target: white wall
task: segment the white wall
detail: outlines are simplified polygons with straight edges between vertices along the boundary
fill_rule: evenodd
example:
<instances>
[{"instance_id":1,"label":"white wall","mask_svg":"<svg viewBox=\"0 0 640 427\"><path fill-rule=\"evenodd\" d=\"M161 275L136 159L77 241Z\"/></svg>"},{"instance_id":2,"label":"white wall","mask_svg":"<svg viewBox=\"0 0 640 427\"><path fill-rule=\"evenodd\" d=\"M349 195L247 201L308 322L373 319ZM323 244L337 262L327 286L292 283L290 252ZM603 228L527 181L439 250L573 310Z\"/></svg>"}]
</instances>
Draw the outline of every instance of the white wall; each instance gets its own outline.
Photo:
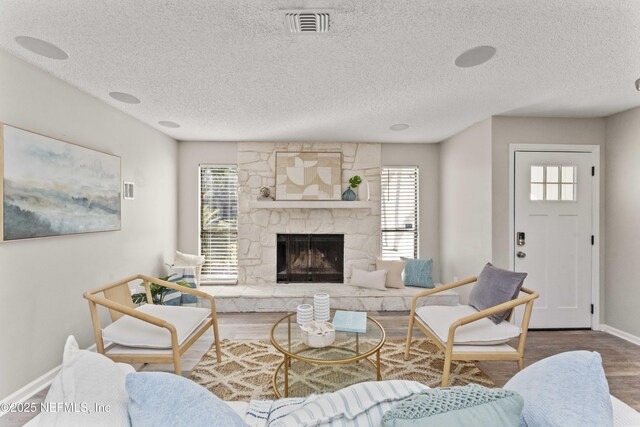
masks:
<instances>
[{"instance_id":1,"label":"white wall","mask_svg":"<svg viewBox=\"0 0 640 427\"><path fill-rule=\"evenodd\" d=\"M484 265L492 259L491 246L491 204L492 198L491 181L492 177L491 162L491 118L477 123L440 144L440 244L441 264L440 277L443 282L452 281L454 277L461 279L479 274Z\"/></svg>"},{"instance_id":2,"label":"white wall","mask_svg":"<svg viewBox=\"0 0 640 427\"><path fill-rule=\"evenodd\" d=\"M638 306L640 298L640 215L640 107L606 118L606 142L605 146L607 165L605 184L606 206L606 251L605 324L640 338L640 320Z\"/></svg>"},{"instance_id":3,"label":"white wall","mask_svg":"<svg viewBox=\"0 0 640 427\"><path fill-rule=\"evenodd\" d=\"M440 144L382 144L382 166L410 166L417 165L419 169L419 254L421 258L430 258L434 259L433 272L434 281L440 281L439 271L440 267L440 239L439 220L440 210L439 206L440 176Z\"/></svg>"},{"instance_id":4,"label":"white wall","mask_svg":"<svg viewBox=\"0 0 640 427\"><path fill-rule=\"evenodd\" d=\"M0 290L0 400L59 364L65 339L70 334L75 335L81 347L87 347L94 343L88 306L82 295L85 290L137 273L157 274L163 269L163 261L172 259L176 244L176 202L177 186L176 167L177 143L172 139L40 70L0 50L0 121L30 130L117 155L122 157L122 179L136 182L136 200L122 202L122 231L49 238L0 244L0 270L2 277Z\"/></svg>"},{"instance_id":5,"label":"white wall","mask_svg":"<svg viewBox=\"0 0 640 427\"><path fill-rule=\"evenodd\" d=\"M199 230L198 225L199 217L198 213L199 168L199 164L237 164L237 142L179 141L178 146L178 249L183 252L197 254L199 250L198 235Z\"/></svg>"}]
</instances>

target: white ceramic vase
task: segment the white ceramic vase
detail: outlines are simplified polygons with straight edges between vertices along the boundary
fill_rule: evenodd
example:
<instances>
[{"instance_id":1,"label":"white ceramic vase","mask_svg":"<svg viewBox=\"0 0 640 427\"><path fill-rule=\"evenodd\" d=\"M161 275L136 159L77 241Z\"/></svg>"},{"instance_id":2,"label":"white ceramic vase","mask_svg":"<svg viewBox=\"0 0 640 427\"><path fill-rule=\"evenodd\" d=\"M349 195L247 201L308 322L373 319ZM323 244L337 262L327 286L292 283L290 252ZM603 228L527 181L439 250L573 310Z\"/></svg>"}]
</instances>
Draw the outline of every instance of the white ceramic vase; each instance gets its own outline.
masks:
<instances>
[{"instance_id":1,"label":"white ceramic vase","mask_svg":"<svg viewBox=\"0 0 640 427\"><path fill-rule=\"evenodd\" d=\"M358 200L363 201L370 201L370 191L369 182L366 178L362 178L362 180L361 184L357 187Z\"/></svg>"}]
</instances>

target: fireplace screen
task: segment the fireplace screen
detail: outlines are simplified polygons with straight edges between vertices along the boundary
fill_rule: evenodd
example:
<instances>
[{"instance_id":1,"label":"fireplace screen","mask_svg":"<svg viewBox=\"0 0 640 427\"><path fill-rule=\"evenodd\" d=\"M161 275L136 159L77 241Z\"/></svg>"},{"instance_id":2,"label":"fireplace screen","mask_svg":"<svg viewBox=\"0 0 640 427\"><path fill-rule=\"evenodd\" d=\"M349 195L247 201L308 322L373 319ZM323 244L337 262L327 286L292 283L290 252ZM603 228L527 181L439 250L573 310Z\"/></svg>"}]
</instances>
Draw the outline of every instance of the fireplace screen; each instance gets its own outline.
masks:
<instances>
[{"instance_id":1,"label":"fireplace screen","mask_svg":"<svg viewBox=\"0 0 640 427\"><path fill-rule=\"evenodd\" d=\"M277 234L277 282L281 283L292 282L328 282L343 283L344 279L343 273L344 263L344 235L340 234Z\"/></svg>"}]
</instances>

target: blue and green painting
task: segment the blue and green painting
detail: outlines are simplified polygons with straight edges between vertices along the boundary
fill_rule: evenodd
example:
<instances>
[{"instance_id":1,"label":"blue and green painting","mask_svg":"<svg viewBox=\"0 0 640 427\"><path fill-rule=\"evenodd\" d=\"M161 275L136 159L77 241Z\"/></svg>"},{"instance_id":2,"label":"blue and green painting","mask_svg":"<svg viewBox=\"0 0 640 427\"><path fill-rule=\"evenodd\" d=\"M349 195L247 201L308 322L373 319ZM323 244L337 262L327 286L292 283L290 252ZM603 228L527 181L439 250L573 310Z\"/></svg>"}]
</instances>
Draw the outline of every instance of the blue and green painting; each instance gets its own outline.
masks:
<instances>
[{"instance_id":1,"label":"blue and green painting","mask_svg":"<svg viewBox=\"0 0 640 427\"><path fill-rule=\"evenodd\" d=\"M120 158L6 125L2 125L4 147L3 164L3 237L4 241L104 231L119 230L121 225Z\"/></svg>"}]
</instances>

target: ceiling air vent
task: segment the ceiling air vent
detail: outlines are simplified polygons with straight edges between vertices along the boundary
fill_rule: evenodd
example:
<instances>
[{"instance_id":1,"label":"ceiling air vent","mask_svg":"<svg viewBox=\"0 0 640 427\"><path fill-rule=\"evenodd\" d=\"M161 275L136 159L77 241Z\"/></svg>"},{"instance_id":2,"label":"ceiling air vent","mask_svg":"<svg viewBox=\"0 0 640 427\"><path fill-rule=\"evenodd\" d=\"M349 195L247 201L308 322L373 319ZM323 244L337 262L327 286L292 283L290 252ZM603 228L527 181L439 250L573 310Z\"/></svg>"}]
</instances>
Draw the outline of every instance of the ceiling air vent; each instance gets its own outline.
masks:
<instances>
[{"instance_id":1,"label":"ceiling air vent","mask_svg":"<svg viewBox=\"0 0 640 427\"><path fill-rule=\"evenodd\" d=\"M299 10L295 11L284 11L285 30L287 33L296 34L304 34L327 33L330 27L330 11L320 11Z\"/></svg>"}]
</instances>

